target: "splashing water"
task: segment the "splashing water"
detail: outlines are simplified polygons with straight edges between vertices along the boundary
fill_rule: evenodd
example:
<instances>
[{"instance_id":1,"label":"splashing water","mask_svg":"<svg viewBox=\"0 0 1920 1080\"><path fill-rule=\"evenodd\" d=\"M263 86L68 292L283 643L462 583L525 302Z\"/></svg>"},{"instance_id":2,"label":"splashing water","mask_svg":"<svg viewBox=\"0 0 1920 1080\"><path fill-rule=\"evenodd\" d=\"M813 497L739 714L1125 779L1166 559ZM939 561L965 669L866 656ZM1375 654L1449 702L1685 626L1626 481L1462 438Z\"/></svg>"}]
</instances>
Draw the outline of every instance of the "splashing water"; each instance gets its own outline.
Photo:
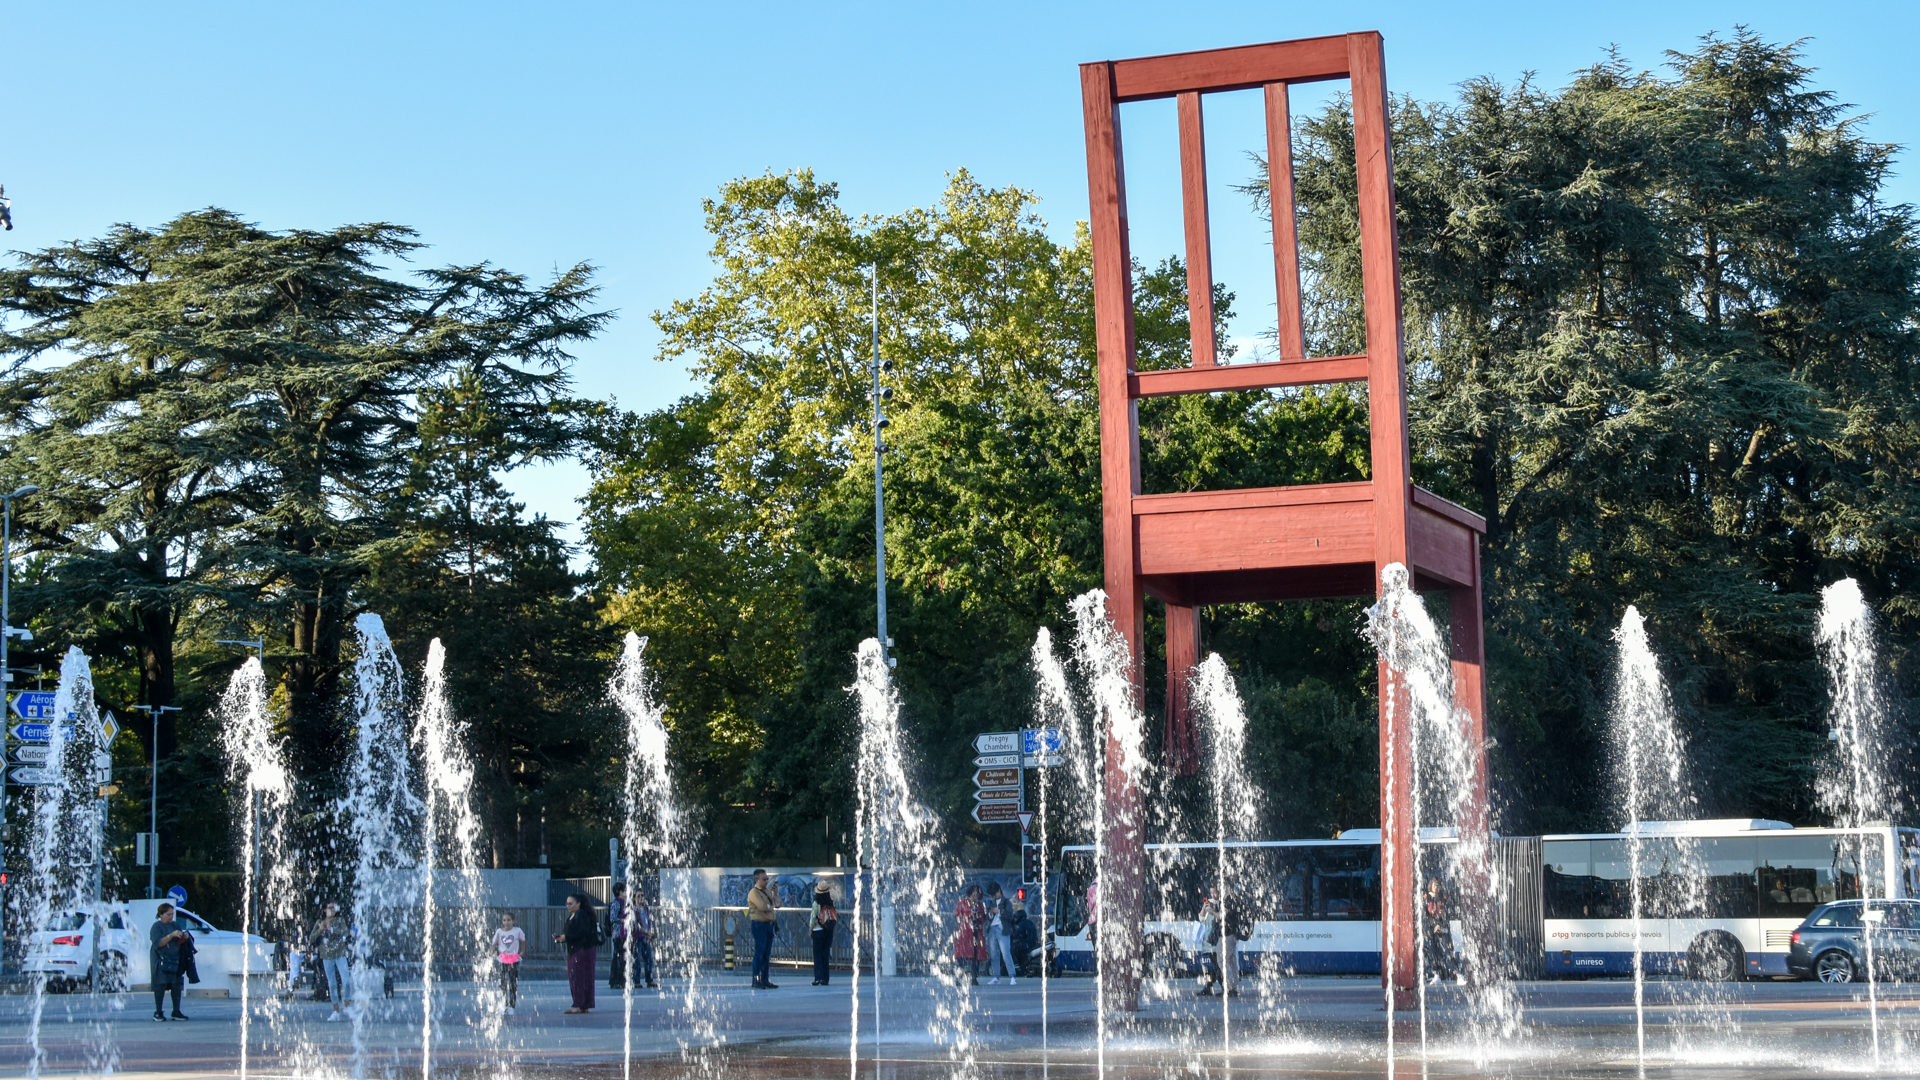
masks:
<instances>
[{"instance_id":1,"label":"splashing water","mask_svg":"<svg viewBox=\"0 0 1920 1080\"><path fill-rule=\"evenodd\" d=\"M24 904L28 934L51 933L56 918L68 912L84 912L94 927L106 926L106 913L114 906L105 895L103 848L106 805L96 794L96 773L107 756L101 718L96 707L89 658L77 647L71 647L63 659L53 712L62 722L51 725L46 769L59 773L55 781L35 786L30 827L30 867ZM35 973L29 980L27 1076L38 1080L47 1062L40 1039L46 1003L48 975ZM93 1007L87 1022L87 1076L109 1076L118 1064L118 1051L107 1020ZM100 997L105 977L97 968L90 982L92 996ZM117 1009L119 996L109 999Z\"/></svg>"},{"instance_id":2,"label":"splashing water","mask_svg":"<svg viewBox=\"0 0 1920 1080\"><path fill-rule=\"evenodd\" d=\"M1076 731L1081 752L1074 755L1081 788L1090 794L1094 848L1094 883L1101 901L1111 910L1119 898L1108 888L1109 833L1123 834L1134 853L1143 850L1144 838L1137 797L1112 804L1112 786L1106 780L1117 773L1123 787L1136 792L1146 767L1144 718L1138 700L1129 645L1109 618L1106 592L1096 588L1074 599L1069 606L1075 620L1074 662L1091 699L1084 729ZM1097 1066L1103 1076L1109 1030L1107 988L1109 975L1120 965L1126 965L1130 983L1139 979L1137 950L1123 951L1127 933L1109 932L1096 934Z\"/></svg>"},{"instance_id":3,"label":"splashing water","mask_svg":"<svg viewBox=\"0 0 1920 1080\"><path fill-rule=\"evenodd\" d=\"M453 716L446 681L446 653L440 639L431 640L423 678L420 709L410 738L422 762L425 795L420 816L421 857L419 861L423 952L422 975L422 1076L431 1076L437 1012L442 1005L436 969L440 920L441 865L452 871L451 884L458 900L450 909L454 929L448 937L465 955L465 967L475 985L486 988L479 996L480 1010L475 1027L483 1060L495 1060L497 1075L506 1076L511 1070L498 1057L505 993L493 984L491 951L483 947L488 931L480 873L480 823L471 801L474 771L467 739L467 725Z\"/></svg>"},{"instance_id":4,"label":"splashing water","mask_svg":"<svg viewBox=\"0 0 1920 1080\"><path fill-rule=\"evenodd\" d=\"M373 976L375 920L382 913L408 905L418 881L409 874L395 874L388 871L413 871L418 865L406 842L409 835L419 835L417 822L426 808L413 793L413 771L410 759L402 671L380 616L369 613L358 616L355 625L358 653L354 667L354 701L357 714L356 740L349 791L339 808L347 818L354 859L350 964L353 985L346 990L352 1029L351 1070L356 1080L367 1075L367 1030L372 992L366 984Z\"/></svg>"},{"instance_id":5,"label":"splashing water","mask_svg":"<svg viewBox=\"0 0 1920 1080\"><path fill-rule=\"evenodd\" d=\"M635 905L644 895L647 873L691 861L687 819L676 795L668 757L669 739L662 706L656 701L643 654L648 640L629 632L607 692L625 720L626 757L623 788L622 845L627 859L625 937L618 947L626 950L622 991L623 1017L623 1076L632 1076L632 1025L637 935ZM725 1040L718 1030L717 1005L699 980L699 949L685 949L674 955L684 979L684 989L674 1018L682 1057L697 1075L717 1075L721 1064L718 1053ZM655 927L670 918L692 920L692 900L686 875L676 875L671 896L663 893ZM697 940L699 929L689 921L670 940ZM655 955L656 966L667 964L665 955Z\"/></svg>"},{"instance_id":6,"label":"splashing water","mask_svg":"<svg viewBox=\"0 0 1920 1080\"><path fill-rule=\"evenodd\" d=\"M1902 808L1903 794L1888 765L1896 751L1872 616L1858 583L1849 577L1824 588L1816 638L1829 677L1832 705L1830 736L1835 748L1819 774L1816 793L1821 807L1832 815L1835 825L1847 828L1894 821ZM1883 1057L1877 986L1880 975L1873 921L1862 919L1873 1062L1878 1065ZM1883 873L1875 872L1881 855L1864 849L1853 854L1862 871L1862 899L1872 899Z\"/></svg>"},{"instance_id":7,"label":"splashing water","mask_svg":"<svg viewBox=\"0 0 1920 1080\"><path fill-rule=\"evenodd\" d=\"M1624 831L1628 853L1629 901L1633 924L1633 967L1638 1067L1642 1076L1646 1068L1644 915L1652 888L1657 907L1684 917L1699 918L1707 914L1706 865L1699 838L1685 835L1652 836L1646 823L1655 820L1687 820L1699 816L1699 804L1688 775L1686 744L1677 727L1669 695L1650 645L1644 620L1637 607L1629 606L1615 635L1619 650L1611 724L1615 785L1625 813ZM1728 996L1714 991L1711 984L1693 983L1676 992L1686 1022L1667 1025L1675 1052L1683 1048L1690 1030L1708 1030L1726 1036L1734 1029ZM1647 874L1656 854L1662 863L1661 874Z\"/></svg>"},{"instance_id":8,"label":"splashing water","mask_svg":"<svg viewBox=\"0 0 1920 1080\"><path fill-rule=\"evenodd\" d=\"M1035 721L1041 729L1053 728L1063 733L1068 746L1077 727L1074 705L1064 672L1054 652L1050 629L1040 627L1030 655L1037 683ZM1052 768L1041 768L1038 779L1037 841L1041 849L1043 874L1039 889L1039 925L1043 936L1049 928L1045 874L1045 854L1048 850ZM1041 994L1042 1078L1048 1077L1050 1070L1049 1001L1050 965L1043 951L1040 967ZM1077 762L1081 755L1071 754Z\"/></svg>"},{"instance_id":9,"label":"splashing water","mask_svg":"<svg viewBox=\"0 0 1920 1080\"><path fill-rule=\"evenodd\" d=\"M1484 1068L1499 1042L1510 1042L1520 1034L1520 1002L1503 973L1486 899L1500 893L1486 820L1486 808L1476 803L1484 788L1478 765L1483 749L1475 743L1473 717L1456 700L1449 645L1413 587L1407 567L1396 563L1384 568L1380 600L1367 610L1367 634L1393 675L1398 692L1389 694L1388 710L1397 709L1402 697L1409 710L1406 728L1415 833L1419 836L1429 806L1437 809L1435 825L1457 832L1453 843L1444 845L1448 874L1456 896L1462 900L1458 979L1467 989L1469 1049L1476 1064ZM1452 933L1446 921L1430 925L1424 904L1415 903L1420 1028L1423 1060L1428 1040L1428 941L1444 942ZM1426 894L1423 861L1416 852L1401 855L1412 859L1415 898ZM1392 827L1383 823L1383 859ZM1389 897L1394 904L1413 901L1414 897ZM1383 913L1383 926L1392 925L1391 913Z\"/></svg>"},{"instance_id":10,"label":"splashing water","mask_svg":"<svg viewBox=\"0 0 1920 1080\"><path fill-rule=\"evenodd\" d=\"M1227 841L1251 839L1259 826L1260 808L1259 790L1248 773L1245 760L1248 720L1234 679L1219 654L1210 654L1192 673L1193 699L1211 749L1211 793L1216 851L1216 882L1212 893L1215 918L1221 921L1222 952L1215 960L1227 987L1238 985L1238 954L1230 959L1223 953L1229 927L1226 910L1233 905L1243 912L1256 903L1262 889L1247 887L1253 876L1244 867L1234 867ZM1221 993L1222 1068L1232 1070L1231 998ZM1261 965L1261 1009L1266 1010L1279 999L1272 966Z\"/></svg>"},{"instance_id":11,"label":"splashing water","mask_svg":"<svg viewBox=\"0 0 1920 1080\"><path fill-rule=\"evenodd\" d=\"M264 671L259 657L249 657L234 674L216 709L221 722L220 739L230 782L239 789L241 802L241 859L243 867L242 932L256 933L262 914L278 924L294 917L293 863L285 857L285 812L292 799L291 781L283 759L283 741L275 734L268 708ZM249 996L254 949L250 943L240 950L241 968L239 1038L239 1074L248 1076L252 1008ZM260 869L272 866L265 880L259 880Z\"/></svg>"},{"instance_id":12,"label":"splashing water","mask_svg":"<svg viewBox=\"0 0 1920 1080\"><path fill-rule=\"evenodd\" d=\"M850 1076L858 1078L860 969L859 944L864 929L872 925L880 953L874 965L872 997L876 1027L872 1039L877 1062L884 1033L881 1010L882 986L887 975L897 970L897 957L888 955L899 940L899 913L901 908L920 925L939 925L941 899L957 890L960 875L940 864L937 821L916 796L910 775L897 691L892 682L884 649L875 638L861 642L856 657L856 682L850 689L857 702L860 730L856 760L856 869L854 880L854 959L851 998ZM935 1004L927 1028L929 1035L946 1045L958 1075L969 1076L975 1072L973 1034L969 1020L974 1006L967 975L953 960L945 933L935 933L921 958L936 978Z\"/></svg>"}]
</instances>

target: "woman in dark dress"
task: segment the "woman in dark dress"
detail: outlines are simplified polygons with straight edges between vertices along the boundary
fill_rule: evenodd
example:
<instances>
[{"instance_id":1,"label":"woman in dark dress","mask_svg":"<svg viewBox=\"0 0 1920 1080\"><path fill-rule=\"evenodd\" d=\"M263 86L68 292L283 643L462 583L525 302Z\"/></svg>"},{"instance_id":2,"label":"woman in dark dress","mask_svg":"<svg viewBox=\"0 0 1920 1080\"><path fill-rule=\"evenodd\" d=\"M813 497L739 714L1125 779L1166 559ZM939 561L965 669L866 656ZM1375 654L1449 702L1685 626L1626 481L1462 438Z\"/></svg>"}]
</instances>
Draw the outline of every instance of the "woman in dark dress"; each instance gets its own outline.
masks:
<instances>
[{"instance_id":1,"label":"woman in dark dress","mask_svg":"<svg viewBox=\"0 0 1920 1080\"><path fill-rule=\"evenodd\" d=\"M579 1014L588 1012L595 1005L594 986L600 933L595 920L591 898L581 892L567 898L568 916L563 933L554 935L554 942L564 942L567 955L567 967L572 1006L565 1013Z\"/></svg>"}]
</instances>

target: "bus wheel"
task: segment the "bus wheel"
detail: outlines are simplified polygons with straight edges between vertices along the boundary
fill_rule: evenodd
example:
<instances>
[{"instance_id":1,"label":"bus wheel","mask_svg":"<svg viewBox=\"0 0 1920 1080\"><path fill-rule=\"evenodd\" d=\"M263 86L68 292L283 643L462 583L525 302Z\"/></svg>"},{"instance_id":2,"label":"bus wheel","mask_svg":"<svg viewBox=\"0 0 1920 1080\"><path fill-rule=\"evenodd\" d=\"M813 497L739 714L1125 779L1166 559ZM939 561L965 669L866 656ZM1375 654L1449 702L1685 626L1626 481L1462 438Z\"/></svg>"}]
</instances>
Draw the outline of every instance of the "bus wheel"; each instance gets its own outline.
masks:
<instances>
[{"instance_id":1,"label":"bus wheel","mask_svg":"<svg viewBox=\"0 0 1920 1080\"><path fill-rule=\"evenodd\" d=\"M1729 935L1717 932L1700 935L1689 949L1687 961L1689 977L1701 981L1719 982L1738 981L1743 978L1745 965L1744 950L1738 941Z\"/></svg>"},{"instance_id":2,"label":"bus wheel","mask_svg":"<svg viewBox=\"0 0 1920 1080\"><path fill-rule=\"evenodd\" d=\"M1822 953L1815 961L1814 970L1815 978L1824 983L1843 984L1853 982L1856 976L1856 970L1852 958L1842 950L1834 949Z\"/></svg>"}]
</instances>

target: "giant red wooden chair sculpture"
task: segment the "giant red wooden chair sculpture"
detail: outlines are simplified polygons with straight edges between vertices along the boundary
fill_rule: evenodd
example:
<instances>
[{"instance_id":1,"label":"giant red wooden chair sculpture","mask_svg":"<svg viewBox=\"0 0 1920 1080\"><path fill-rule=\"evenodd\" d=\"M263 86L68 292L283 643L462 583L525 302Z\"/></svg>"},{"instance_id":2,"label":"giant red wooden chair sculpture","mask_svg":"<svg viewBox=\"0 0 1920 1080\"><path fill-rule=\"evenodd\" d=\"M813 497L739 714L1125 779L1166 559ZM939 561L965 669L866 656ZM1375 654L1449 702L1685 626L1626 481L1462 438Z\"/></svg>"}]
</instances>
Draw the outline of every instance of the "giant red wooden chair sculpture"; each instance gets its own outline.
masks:
<instances>
[{"instance_id":1,"label":"giant red wooden chair sculpture","mask_svg":"<svg viewBox=\"0 0 1920 1080\"><path fill-rule=\"evenodd\" d=\"M1191 772L1197 747L1188 716L1187 681L1199 651L1197 609L1205 605L1376 594L1383 568L1401 562L1413 571L1417 588L1449 593L1457 691L1479 734L1483 716L1480 566L1484 519L1411 483L1388 106L1380 34L1368 32L1082 65L1096 308L1106 586L1111 616L1133 650L1138 687L1145 596L1165 603L1169 686L1165 741L1169 767ZM1136 402L1143 397L1359 381L1368 384L1371 480L1244 490L1142 494ZM1292 183L1289 84L1350 78L1356 151L1366 339L1365 355L1310 358L1305 351ZM1266 108L1280 360L1224 366L1216 362L1203 123L1205 93L1263 90ZM1193 366L1179 370L1135 371L1131 269L1119 110L1122 103L1172 97L1177 103ZM1383 935L1382 973L1398 991L1412 991L1416 970L1410 770L1384 768L1390 749L1407 761L1406 709L1385 709L1398 691L1382 666L1381 805L1398 808L1385 843L1389 933ZM1101 924L1114 958L1139 953L1143 860L1135 789L1109 747L1106 782L1110 812ZM1137 978L1122 964L1108 976L1108 1007L1134 1008ZM1484 808L1484 763L1477 784Z\"/></svg>"}]
</instances>

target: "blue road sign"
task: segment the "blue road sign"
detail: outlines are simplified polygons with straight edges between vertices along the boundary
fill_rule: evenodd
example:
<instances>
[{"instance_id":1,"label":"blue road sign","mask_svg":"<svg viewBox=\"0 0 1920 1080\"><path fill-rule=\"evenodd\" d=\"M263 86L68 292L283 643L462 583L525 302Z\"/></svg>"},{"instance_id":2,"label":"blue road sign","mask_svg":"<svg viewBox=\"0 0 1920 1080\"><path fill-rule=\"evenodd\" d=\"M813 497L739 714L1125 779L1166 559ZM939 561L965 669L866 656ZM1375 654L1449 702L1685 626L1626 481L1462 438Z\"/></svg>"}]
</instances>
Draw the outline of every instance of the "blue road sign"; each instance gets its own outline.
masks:
<instances>
[{"instance_id":1,"label":"blue road sign","mask_svg":"<svg viewBox=\"0 0 1920 1080\"><path fill-rule=\"evenodd\" d=\"M12 695L9 706L12 715L28 721L43 721L56 719L54 713L56 693L52 691L24 691Z\"/></svg>"},{"instance_id":2,"label":"blue road sign","mask_svg":"<svg viewBox=\"0 0 1920 1080\"><path fill-rule=\"evenodd\" d=\"M1023 753L1027 755L1058 754L1063 750L1064 740L1060 729L1056 728L1023 729Z\"/></svg>"},{"instance_id":3,"label":"blue road sign","mask_svg":"<svg viewBox=\"0 0 1920 1080\"><path fill-rule=\"evenodd\" d=\"M51 742L56 724L42 722L14 724L9 730L13 738L25 742ZM74 727L70 724L60 725L63 730L62 734L65 739L71 741L74 736Z\"/></svg>"},{"instance_id":4,"label":"blue road sign","mask_svg":"<svg viewBox=\"0 0 1920 1080\"><path fill-rule=\"evenodd\" d=\"M188 895L184 887L179 885L174 885L167 891L167 899L177 907L185 905Z\"/></svg>"}]
</instances>

